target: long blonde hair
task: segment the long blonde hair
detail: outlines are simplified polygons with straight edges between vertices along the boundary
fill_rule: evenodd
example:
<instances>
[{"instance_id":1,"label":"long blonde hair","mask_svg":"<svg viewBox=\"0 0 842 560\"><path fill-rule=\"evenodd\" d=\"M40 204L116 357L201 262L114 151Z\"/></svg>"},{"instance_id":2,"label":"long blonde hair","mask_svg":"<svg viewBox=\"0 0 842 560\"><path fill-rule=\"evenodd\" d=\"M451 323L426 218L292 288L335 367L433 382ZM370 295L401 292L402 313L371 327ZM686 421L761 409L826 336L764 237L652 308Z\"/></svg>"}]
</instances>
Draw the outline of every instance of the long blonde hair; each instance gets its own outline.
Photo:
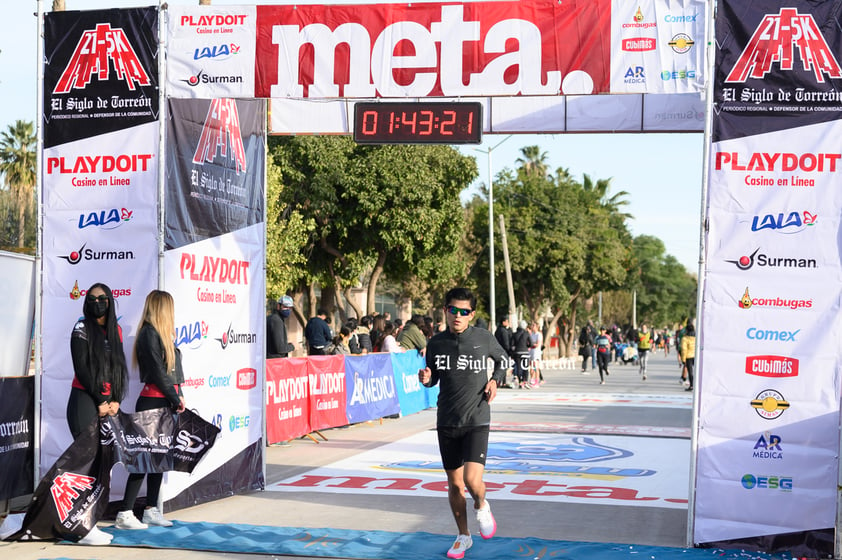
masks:
<instances>
[{"instance_id":1,"label":"long blonde hair","mask_svg":"<svg viewBox=\"0 0 842 560\"><path fill-rule=\"evenodd\" d=\"M150 324L157 332L163 344L165 361L168 373L175 367L175 354L174 335L175 331L174 320L174 301L170 293L160 290L153 290L147 295L142 312L142 321ZM135 343L135 361L137 354L137 343Z\"/></svg>"}]
</instances>

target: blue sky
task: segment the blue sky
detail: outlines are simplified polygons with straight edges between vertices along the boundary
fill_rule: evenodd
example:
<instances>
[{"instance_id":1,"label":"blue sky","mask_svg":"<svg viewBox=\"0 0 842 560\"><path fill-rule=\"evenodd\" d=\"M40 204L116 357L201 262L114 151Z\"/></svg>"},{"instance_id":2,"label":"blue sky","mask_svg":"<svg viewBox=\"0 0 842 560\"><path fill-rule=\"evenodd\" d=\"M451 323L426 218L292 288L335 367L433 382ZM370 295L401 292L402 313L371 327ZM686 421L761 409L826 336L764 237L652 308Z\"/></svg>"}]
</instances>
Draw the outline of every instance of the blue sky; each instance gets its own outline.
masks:
<instances>
[{"instance_id":1,"label":"blue sky","mask_svg":"<svg viewBox=\"0 0 842 560\"><path fill-rule=\"evenodd\" d=\"M522 146L538 145L545 153L551 170L564 166L579 180L585 172L594 179L612 179L612 194L622 189L629 192L627 211L635 217L630 223L633 235L653 235L663 240L668 253L674 256L693 274L698 268L703 148L703 134L692 134L588 134L503 136L487 135L481 146L462 146L462 152L477 157L481 184L487 181L487 150L492 147L492 172L496 175L503 167L514 168ZM37 42L36 1L15 0L6 3L4 14L8 20L0 37L0 126L3 130L17 119L34 121L36 117ZM67 9L74 10L129 7L154 4L140 0L66 0ZM214 0L213 5L236 4L277 4L277 1L236 1ZM198 0L170 0L169 4L198 5ZM43 0L44 11L51 7L50 0ZM306 0L298 3L320 3Z\"/></svg>"}]
</instances>

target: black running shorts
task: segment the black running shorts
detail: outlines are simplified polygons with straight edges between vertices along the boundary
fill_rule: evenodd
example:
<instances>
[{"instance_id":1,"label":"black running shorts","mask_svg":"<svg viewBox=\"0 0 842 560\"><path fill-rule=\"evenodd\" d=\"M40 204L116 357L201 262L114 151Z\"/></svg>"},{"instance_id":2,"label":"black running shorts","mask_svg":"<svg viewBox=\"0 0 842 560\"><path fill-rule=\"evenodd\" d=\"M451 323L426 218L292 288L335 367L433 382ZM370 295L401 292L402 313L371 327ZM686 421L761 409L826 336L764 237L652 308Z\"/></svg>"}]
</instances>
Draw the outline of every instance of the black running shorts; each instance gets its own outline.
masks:
<instances>
[{"instance_id":1,"label":"black running shorts","mask_svg":"<svg viewBox=\"0 0 842 560\"><path fill-rule=\"evenodd\" d=\"M483 426L453 427L437 427L437 433L441 458L444 470L454 470L463 466L465 462L473 462L485 465L489 436L489 425Z\"/></svg>"}]
</instances>

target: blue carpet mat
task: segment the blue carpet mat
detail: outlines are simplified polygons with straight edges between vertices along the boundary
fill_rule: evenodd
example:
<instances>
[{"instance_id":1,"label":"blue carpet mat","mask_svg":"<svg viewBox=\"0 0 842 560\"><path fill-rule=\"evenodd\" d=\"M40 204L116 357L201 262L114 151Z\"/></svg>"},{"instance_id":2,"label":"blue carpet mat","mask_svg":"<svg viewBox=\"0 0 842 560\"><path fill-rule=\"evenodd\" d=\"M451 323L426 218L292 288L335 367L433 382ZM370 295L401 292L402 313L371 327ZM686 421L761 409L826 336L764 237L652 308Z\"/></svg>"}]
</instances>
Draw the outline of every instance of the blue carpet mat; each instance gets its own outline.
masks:
<instances>
[{"instance_id":1,"label":"blue carpet mat","mask_svg":"<svg viewBox=\"0 0 842 560\"><path fill-rule=\"evenodd\" d=\"M104 529L115 536L111 546L163 548L175 548L200 551L375 560L427 560L444 557L453 540L453 536L427 533L403 533L380 531L359 531L335 529L313 529L236 524L190 523L175 521L172 528L151 527L146 530L127 531L110 528ZM519 538L497 537L486 541L477 535L473 540L473 547L466 552L465 559L501 560L526 559L580 560L584 559L617 560L633 558L644 560L786 560L792 557L787 555L774 555L736 550L704 549L690 549L620 544L546 540L535 538Z\"/></svg>"}]
</instances>

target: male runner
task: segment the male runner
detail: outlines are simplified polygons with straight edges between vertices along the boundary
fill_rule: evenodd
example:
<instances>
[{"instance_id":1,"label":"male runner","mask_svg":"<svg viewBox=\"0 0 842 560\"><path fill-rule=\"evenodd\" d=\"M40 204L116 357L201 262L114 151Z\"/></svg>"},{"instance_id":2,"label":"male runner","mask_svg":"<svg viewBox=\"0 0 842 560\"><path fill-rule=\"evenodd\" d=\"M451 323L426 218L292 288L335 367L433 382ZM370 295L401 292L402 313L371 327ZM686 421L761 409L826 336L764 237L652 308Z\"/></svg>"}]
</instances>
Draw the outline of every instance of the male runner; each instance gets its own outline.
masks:
<instances>
[{"instance_id":1,"label":"male runner","mask_svg":"<svg viewBox=\"0 0 842 560\"><path fill-rule=\"evenodd\" d=\"M493 537L496 531L496 523L485 495L486 489L483 476L488 444L490 420L490 403L496 396L497 387L504 381L508 355L488 330L469 326L475 314L476 297L467 288L454 288L447 292L445 299L446 331L437 334L427 343L426 368L419 371L419 381L428 388L440 382L440 391L437 404L437 428L440 453L448 481L448 496L451 510L458 528L457 538L447 553L448 558L461 559L472 545L467 518L466 488L472 497L481 536L486 539ZM494 359L494 370L490 381L488 377L488 358Z\"/></svg>"}]
</instances>

